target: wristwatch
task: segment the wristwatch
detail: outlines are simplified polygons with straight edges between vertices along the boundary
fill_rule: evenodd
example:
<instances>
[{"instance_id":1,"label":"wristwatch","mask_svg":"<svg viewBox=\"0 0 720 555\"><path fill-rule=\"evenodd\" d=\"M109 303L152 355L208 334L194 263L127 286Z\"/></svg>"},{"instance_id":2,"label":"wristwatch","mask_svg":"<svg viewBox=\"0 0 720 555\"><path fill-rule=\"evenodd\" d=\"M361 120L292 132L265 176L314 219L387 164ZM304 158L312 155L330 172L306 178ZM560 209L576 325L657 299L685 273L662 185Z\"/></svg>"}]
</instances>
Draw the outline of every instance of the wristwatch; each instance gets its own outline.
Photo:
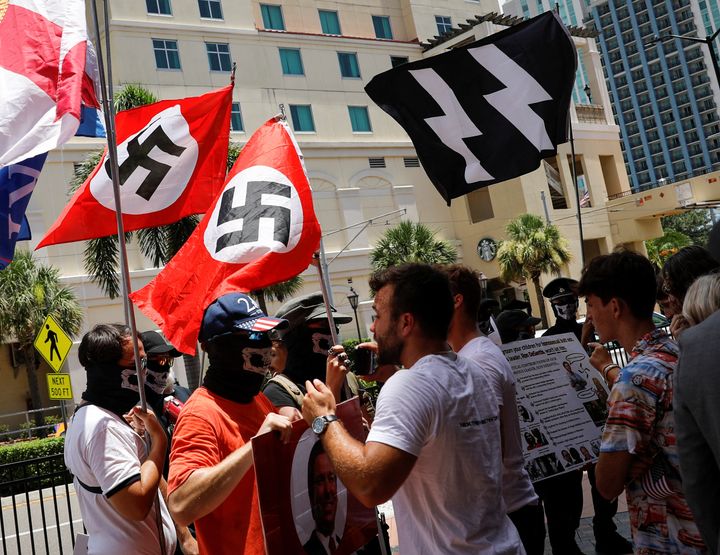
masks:
<instances>
[{"instance_id":1,"label":"wristwatch","mask_svg":"<svg viewBox=\"0 0 720 555\"><path fill-rule=\"evenodd\" d=\"M330 423L338 420L338 417L334 414L328 414L330 415L320 416L316 417L312 422L311 428L318 436L325 432L326 428Z\"/></svg>"}]
</instances>

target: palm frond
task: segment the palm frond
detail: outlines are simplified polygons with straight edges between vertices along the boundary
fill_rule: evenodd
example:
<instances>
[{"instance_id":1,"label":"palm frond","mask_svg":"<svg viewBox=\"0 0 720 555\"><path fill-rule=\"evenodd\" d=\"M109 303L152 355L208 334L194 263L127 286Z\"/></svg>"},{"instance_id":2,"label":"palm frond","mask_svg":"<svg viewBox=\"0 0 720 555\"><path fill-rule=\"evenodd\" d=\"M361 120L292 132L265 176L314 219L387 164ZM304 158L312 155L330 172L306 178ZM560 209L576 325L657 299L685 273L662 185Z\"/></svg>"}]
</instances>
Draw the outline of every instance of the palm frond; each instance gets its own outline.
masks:
<instances>
[{"instance_id":1,"label":"palm frond","mask_svg":"<svg viewBox=\"0 0 720 555\"><path fill-rule=\"evenodd\" d=\"M371 253L371 264L374 270L379 270L409 262L416 262L432 264L447 264L455 262L457 258L457 252L454 246L448 242L437 238L436 233L423 224L409 221L401 221L399 224L387 230L377 242Z\"/></svg>"},{"instance_id":2,"label":"palm frond","mask_svg":"<svg viewBox=\"0 0 720 555\"><path fill-rule=\"evenodd\" d=\"M143 255L150 259L153 267L159 267L167 262L167 253L165 249L166 243L165 239L167 234L165 226L146 228L137 231L138 245Z\"/></svg>"}]
</instances>

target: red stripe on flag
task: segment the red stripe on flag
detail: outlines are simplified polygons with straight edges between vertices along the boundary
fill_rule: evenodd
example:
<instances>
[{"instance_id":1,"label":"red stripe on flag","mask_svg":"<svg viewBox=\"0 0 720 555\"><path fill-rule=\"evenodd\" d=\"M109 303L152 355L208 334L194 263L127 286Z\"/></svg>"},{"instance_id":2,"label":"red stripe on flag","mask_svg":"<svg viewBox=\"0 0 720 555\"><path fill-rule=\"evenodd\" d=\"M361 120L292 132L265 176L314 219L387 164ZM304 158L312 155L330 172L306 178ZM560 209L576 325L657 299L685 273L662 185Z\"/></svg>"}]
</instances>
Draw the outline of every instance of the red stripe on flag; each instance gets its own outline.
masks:
<instances>
[{"instance_id":1,"label":"red stripe on flag","mask_svg":"<svg viewBox=\"0 0 720 555\"><path fill-rule=\"evenodd\" d=\"M0 53L0 67L27 77L51 98L56 100L59 68L62 28L33 11L11 4L0 24L0 37L3 37Z\"/></svg>"},{"instance_id":2,"label":"red stripe on flag","mask_svg":"<svg viewBox=\"0 0 720 555\"><path fill-rule=\"evenodd\" d=\"M77 44L70 49L64 57L62 61L62 71L59 79L57 95L57 119L68 113L80 120L81 102L83 87L83 81L85 77L86 43L84 41Z\"/></svg>"}]
</instances>

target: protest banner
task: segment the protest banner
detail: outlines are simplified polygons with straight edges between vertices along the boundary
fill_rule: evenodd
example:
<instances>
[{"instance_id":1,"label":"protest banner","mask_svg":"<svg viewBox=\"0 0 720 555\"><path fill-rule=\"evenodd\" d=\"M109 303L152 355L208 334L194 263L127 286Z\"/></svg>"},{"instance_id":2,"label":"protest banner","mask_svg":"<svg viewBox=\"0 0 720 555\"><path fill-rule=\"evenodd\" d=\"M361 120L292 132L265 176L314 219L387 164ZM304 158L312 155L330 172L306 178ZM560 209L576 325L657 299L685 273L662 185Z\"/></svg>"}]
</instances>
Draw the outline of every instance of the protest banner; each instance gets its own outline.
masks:
<instances>
[{"instance_id":1,"label":"protest banner","mask_svg":"<svg viewBox=\"0 0 720 555\"><path fill-rule=\"evenodd\" d=\"M608 389L599 372L592 367L586 352L573 334L569 333L508 343L501 347L512 368L516 381L518 411L526 468L533 482L552 476L581 468L587 464L596 462L599 454L601 429L607 416Z\"/></svg>"},{"instance_id":2,"label":"protest banner","mask_svg":"<svg viewBox=\"0 0 720 555\"><path fill-rule=\"evenodd\" d=\"M267 555L298 555L330 552L339 555L350 555L371 541L378 534L375 511L364 506L350 493L336 476L318 437L303 420L294 422L290 442L282 444L277 434L269 433L253 438L252 446L260 509ZM336 406L336 414L350 434L363 442L366 434L362 424L361 410L358 399L354 398Z\"/></svg>"}]
</instances>

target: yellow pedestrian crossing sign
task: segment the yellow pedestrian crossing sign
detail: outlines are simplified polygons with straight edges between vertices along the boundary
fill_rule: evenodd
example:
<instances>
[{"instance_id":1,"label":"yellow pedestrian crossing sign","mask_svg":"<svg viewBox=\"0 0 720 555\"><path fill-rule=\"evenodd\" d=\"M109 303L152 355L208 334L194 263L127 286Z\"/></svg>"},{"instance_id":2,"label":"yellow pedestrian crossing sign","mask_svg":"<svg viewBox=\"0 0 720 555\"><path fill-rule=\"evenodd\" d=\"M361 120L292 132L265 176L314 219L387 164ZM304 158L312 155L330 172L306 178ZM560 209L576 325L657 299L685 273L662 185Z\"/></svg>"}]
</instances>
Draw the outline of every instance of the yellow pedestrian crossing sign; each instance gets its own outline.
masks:
<instances>
[{"instance_id":1,"label":"yellow pedestrian crossing sign","mask_svg":"<svg viewBox=\"0 0 720 555\"><path fill-rule=\"evenodd\" d=\"M72 342L70 338L54 319L52 316L48 316L42 326L34 342L34 347L41 355L54 371L58 372L63 365L66 357L72 346Z\"/></svg>"},{"instance_id":2,"label":"yellow pedestrian crossing sign","mask_svg":"<svg viewBox=\"0 0 720 555\"><path fill-rule=\"evenodd\" d=\"M47 375L49 399L56 400L65 400L73 398L71 385L70 374L64 374L59 373L55 374L49 374Z\"/></svg>"}]
</instances>

